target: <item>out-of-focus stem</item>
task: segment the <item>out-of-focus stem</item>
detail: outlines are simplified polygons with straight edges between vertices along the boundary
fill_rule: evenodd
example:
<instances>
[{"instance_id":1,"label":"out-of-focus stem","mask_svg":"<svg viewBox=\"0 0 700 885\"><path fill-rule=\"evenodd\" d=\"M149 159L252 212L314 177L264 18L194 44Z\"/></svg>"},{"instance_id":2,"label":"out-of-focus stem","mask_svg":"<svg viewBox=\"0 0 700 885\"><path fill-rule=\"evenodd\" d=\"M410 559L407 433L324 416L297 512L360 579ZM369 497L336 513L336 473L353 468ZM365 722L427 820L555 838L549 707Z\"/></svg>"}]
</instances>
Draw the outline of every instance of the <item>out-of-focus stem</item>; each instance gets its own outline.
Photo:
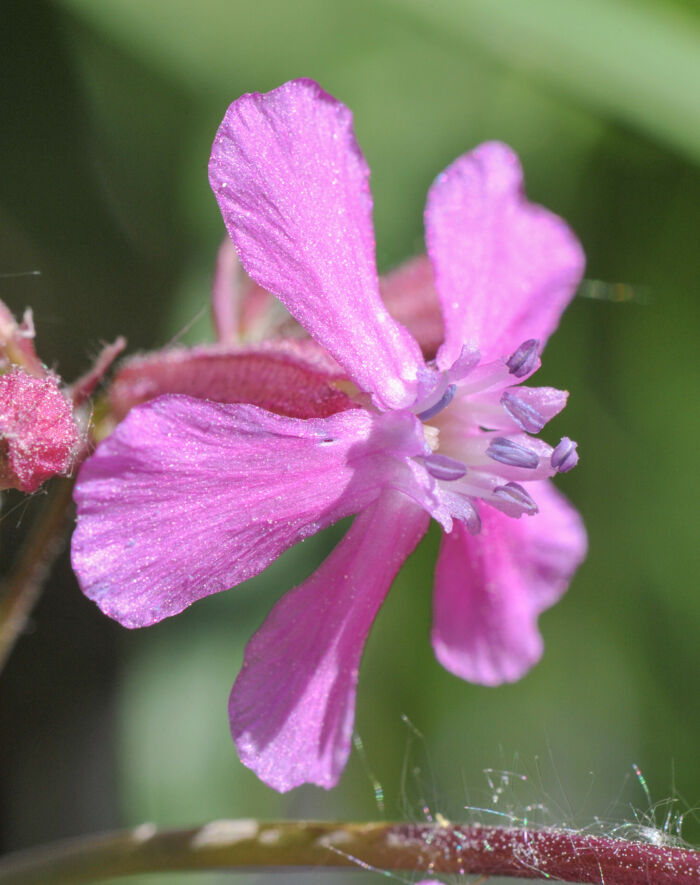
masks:
<instances>
[{"instance_id":1,"label":"out-of-focus stem","mask_svg":"<svg viewBox=\"0 0 700 885\"><path fill-rule=\"evenodd\" d=\"M50 496L20 550L15 566L0 589L0 671L4 665L16 641L23 630L40 594L46 576L56 558L63 548L74 480L62 478L54 480Z\"/></svg>"},{"instance_id":2,"label":"out-of-focus stem","mask_svg":"<svg viewBox=\"0 0 700 885\"><path fill-rule=\"evenodd\" d=\"M694 885L700 881L700 852L669 846L634 842L545 828L538 830L474 826L396 823L282 822L261 823L253 820L220 820L192 830L158 830L154 824L145 824L133 830L77 839L7 856L0 861L0 885L71 885L139 873L206 870L270 870L282 873L305 868L353 867L429 874L496 875L532 879L551 879L574 883L601 883L613 885Z\"/></svg>"}]
</instances>

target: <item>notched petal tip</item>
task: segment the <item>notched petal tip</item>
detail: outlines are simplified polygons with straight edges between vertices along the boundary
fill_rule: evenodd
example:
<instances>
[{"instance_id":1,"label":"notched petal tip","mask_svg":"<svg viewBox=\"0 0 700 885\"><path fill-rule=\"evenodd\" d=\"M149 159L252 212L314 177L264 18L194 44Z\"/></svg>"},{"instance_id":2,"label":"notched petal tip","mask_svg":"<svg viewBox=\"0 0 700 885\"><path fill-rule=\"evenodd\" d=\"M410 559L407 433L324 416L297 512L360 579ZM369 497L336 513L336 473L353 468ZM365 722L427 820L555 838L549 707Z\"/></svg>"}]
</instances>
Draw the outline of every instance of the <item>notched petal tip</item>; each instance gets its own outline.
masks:
<instances>
[{"instance_id":1,"label":"notched petal tip","mask_svg":"<svg viewBox=\"0 0 700 885\"><path fill-rule=\"evenodd\" d=\"M441 368L454 359L465 340L478 345L487 360L515 350L524 340L539 339L543 345L557 325L562 312L575 293L583 274L584 258L579 242L563 220L544 208L530 202L524 197L522 168L516 154L503 143L489 142L460 157L437 178L429 193L425 217L427 247L435 268L435 281L445 321L445 342L437 357Z\"/></svg>"}]
</instances>

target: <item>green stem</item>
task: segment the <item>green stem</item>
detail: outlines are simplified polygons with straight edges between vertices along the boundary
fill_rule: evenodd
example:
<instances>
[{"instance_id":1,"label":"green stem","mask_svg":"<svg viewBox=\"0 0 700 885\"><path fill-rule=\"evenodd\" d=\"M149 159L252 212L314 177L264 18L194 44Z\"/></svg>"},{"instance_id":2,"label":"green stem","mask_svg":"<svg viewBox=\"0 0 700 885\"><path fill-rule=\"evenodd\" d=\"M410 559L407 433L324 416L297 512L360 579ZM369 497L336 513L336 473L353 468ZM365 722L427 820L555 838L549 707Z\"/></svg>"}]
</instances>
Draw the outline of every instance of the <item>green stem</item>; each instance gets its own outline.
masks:
<instances>
[{"instance_id":1,"label":"green stem","mask_svg":"<svg viewBox=\"0 0 700 885\"><path fill-rule=\"evenodd\" d=\"M149 823L132 830L72 840L11 855L0 860L0 885L73 885L133 874L169 871L226 870L233 872L264 868L284 872L302 868L356 867L427 874L496 875L530 879L550 878L571 883L603 883L613 885L696 885L700 880L700 852L663 845L631 842L552 829L525 829L437 824L312 822L259 822L252 820L220 820L195 829L161 830Z\"/></svg>"},{"instance_id":2,"label":"green stem","mask_svg":"<svg viewBox=\"0 0 700 885\"><path fill-rule=\"evenodd\" d=\"M0 591L0 671L2 669L26 623L40 595L43 583L56 558L63 549L65 532L67 528L74 480L61 478L54 481L48 502L44 506L18 555L17 562Z\"/></svg>"}]
</instances>

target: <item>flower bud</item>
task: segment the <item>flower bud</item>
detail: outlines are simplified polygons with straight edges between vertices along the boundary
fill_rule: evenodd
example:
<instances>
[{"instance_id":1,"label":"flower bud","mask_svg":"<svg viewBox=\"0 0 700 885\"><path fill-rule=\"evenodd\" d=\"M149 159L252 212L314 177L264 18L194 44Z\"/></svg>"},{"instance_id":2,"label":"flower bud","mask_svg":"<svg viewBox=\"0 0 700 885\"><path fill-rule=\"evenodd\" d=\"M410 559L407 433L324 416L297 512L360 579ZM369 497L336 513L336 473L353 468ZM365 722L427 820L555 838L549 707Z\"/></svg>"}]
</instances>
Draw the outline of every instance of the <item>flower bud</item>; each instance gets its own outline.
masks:
<instances>
[{"instance_id":1,"label":"flower bud","mask_svg":"<svg viewBox=\"0 0 700 885\"><path fill-rule=\"evenodd\" d=\"M0 375L0 489L15 488L25 492L33 492L46 480L52 476L69 474L82 444L82 435L75 421L71 404L61 392L56 377L49 374L42 378L35 377L19 367Z\"/></svg>"}]
</instances>

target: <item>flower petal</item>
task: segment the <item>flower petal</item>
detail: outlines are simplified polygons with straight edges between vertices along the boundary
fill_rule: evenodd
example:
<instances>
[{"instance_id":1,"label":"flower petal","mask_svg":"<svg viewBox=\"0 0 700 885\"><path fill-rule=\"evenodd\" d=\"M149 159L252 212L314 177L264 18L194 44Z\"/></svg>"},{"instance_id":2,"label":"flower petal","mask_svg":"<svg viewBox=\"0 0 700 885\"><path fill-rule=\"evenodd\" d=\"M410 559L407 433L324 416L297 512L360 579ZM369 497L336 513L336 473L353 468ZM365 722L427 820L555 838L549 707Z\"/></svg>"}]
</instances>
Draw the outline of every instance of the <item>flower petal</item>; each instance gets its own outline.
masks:
<instances>
[{"instance_id":1,"label":"flower petal","mask_svg":"<svg viewBox=\"0 0 700 885\"><path fill-rule=\"evenodd\" d=\"M419 348L409 332L392 319L380 298L375 264L368 168L353 135L351 112L310 80L296 80L265 94L246 94L230 106L215 139L210 164L210 182L243 265L252 278L279 297L293 316L335 357L361 389L374 394L378 405L395 409L413 403L416 377L423 364Z\"/></svg>"},{"instance_id":2,"label":"flower petal","mask_svg":"<svg viewBox=\"0 0 700 885\"><path fill-rule=\"evenodd\" d=\"M212 284L212 315L218 343L226 345L234 345L242 341L260 341L267 337L286 319L290 319L276 298L249 278L243 271L231 239L227 236L218 251Z\"/></svg>"},{"instance_id":3,"label":"flower petal","mask_svg":"<svg viewBox=\"0 0 700 885\"><path fill-rule=\"evenodd\" d=\"M491 141L460 157L437 178L429 193L425 217L428 251L434 264L436 284L446 326L445 342L438 355L439 366L446 369L457 357L465 342L478 346L484 359L509 356L525 339L539 339L544 345L581 280L584 266L584 254L574 234L560 218L540 206L529 203L523 194L523 172L516 154L506 145Z\"/></svg>"},{"instance_id":4,"label":"flower petal","mask_svg":"<svg viewBox=\"0 0 700 885\"><path fill-rule=\"evenodd\" d=\"M110 387L109 400L112 414L120 421L135 405L169 393L180 393L199 398L228 403L250 403L275 413L292 417L324 417L355 406L354 402L331 382L343 376L342 370L311 339L271 342L243 348L201 347L192 349L174 348L130 359L120 369Z\"/></svg>"},{"instance_id":5,"label":"flower petal","mask_svg":"<svg viewBox=\"0 0 700 885\"><path fill-rule=\"evenodd\" d=\"M73 538L73 565L84 592L108 615L128 627L145 626L177 613L196 600L235 585L256 574L292 544L343 517L361 511L379 496L383 485L400 483L408 470L402 458L422 444L407 416L353 409L322 419L288 419L252 406L219 404L174 394L135 408L82 467L75 492L79 518Z\"/></svg>"},{"instance_id":6,"label":"flower petal","mask_svg":"<svg viewBox=\"0 0 700 885\"><path fill-rule=\"evenodd\" d=\"M232 691L229 705L232 733L242 761L268 785L283 792L306 782L329 788L336 784L348 758L353 727L356 686L361 655L368 631L398 569L426 531L429 516L400 493L388 492L357 517L343 541L309 579L283 597L247 646L244 664Z\"/></svg>"},{"instance_id":7,"label":"flower petal","mask_svg":"<svg viewBox=\"0 0 700 885\"><path fill-rule=\"evenodd\" d=\"M473 537L462 524L455 522L453 533L444 536L436 570L432 641L436 656L445 669L466 680L487 685L494 685L520 679L542 654L542 640L537 628L537 616L561 597L586 551L586 535L578 513L548 481L528 485L539 507L539 513L532 518L515 520L485 506L481 507L482 531Z\"/></svg>"},{"instance_id":8,"label":"flower petal","mask_svg":"<svg viewBox=\"0 0 700 885\"><path fill-rule=\"evenodd\" d=\"M416 339L425 357L433 359L444 338L443 322L435 289L433 269L428 256L424 254L411 259L379 278L380 291L385 304L391 315L409 330Z\"/></svg>"},{"instance_id":9,"label":"flower petal","mask_svg":"<svg viewBox=\"0 0 700 885\"><path fill-rule=\"evenodd\" d=\"M223 344L235 344L239 339L240 335L239 320L241 293L241 282L240 278L242 270L234 247L229 238L225 238L218 250L212 283L212 315L217 341Z\"/></svg>"},{"instance_id":10,"label":"flower petal","mask_svg":"<svg viewBox=\"0 0 700 885\"><path fill-rule=\"evenodd\" d=\"M587 534L579 513L553 483L546 481L528 486L538 504L539 512L533 519L522 520L520 527L526 548L529 552L530 568L529 590L535 609L540 613L555 604L565 592L576 570L585 558L587 551Z\"/></svg>"}]
</instances>

